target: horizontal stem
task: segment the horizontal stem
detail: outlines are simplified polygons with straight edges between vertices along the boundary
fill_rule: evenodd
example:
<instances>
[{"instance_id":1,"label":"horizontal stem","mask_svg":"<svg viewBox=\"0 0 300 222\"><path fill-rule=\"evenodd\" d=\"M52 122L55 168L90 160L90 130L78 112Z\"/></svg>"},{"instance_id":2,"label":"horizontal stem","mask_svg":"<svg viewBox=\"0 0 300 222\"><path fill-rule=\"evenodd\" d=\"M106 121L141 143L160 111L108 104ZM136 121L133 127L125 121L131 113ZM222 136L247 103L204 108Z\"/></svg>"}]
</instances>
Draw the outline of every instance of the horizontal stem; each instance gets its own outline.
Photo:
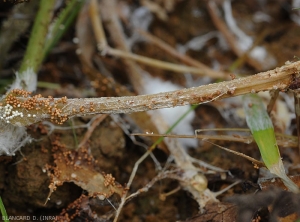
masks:
<instances>
[{"instance_id":1,"label":"horizontal stem","mask_svg":"<svg viewBox=\"0 0 300 222\"><path fill-rule=\"evenodd\" d=\"M200 104L209 102L214 100L237 96L252 92L266 91L274 89L285 90L293 83L294 75L298 73L298 67L300 67L300 61L294 63L288 64L276 69L250 76L233 80L180 90L149 95L145 95L118 97L85 98L75 99L52 99L37 97L36 100L41 104L48 104L47 106L39 105L39 109L24 109L22 105L18 108L12 109L24 113L23 117L29 114L30 118L21 122L20 115L10 120L10 123L18 125L27 125L47 119L57 120L56 123L61 123L67 119L72 117L81 116L92 114L105 113L111 114L118 113L128 113L145 111L194 104ZM32 97L25 98L17 95L14 97L22 104ZM8 103L7 97L2 100L2 106Z\"/></svg>"},{"instance_id":2,"label":"horizontal stem","mask_svg":"<svg viewBox=\"0 0 300 222\"><path fill-rule=\"evenodd\" d=\"M101 52L105 54L107 54L121 58L129 59L148 65L162 69L163 69L175 72L189 73L201 76L208 76L212 78L219 78L224 79L225 76L222 74L217 72L213 72L208 69L204 68L198 68L182 65L166 62L159 60L139 55L134 54L129 52L125 52L121 50L115 49L108 47L107 47Z\"/></svg>"},{"instance_id":3,"label":"horizontal stem","mask_svg":"<svg viewBox=\"0 0 300 222\"><path fill-rule=\"evenodd\" d=\"M214 100L246 94L252 92L266 91L274 89L284 90L288 88L292 81L292 75L298 72L297 67L300 63L298 62L293 64L251 76L229 81L185 89L180 90L149 95L130 96L122 97L109 97L95 98L73 99L68 99L68 105L65 106L64 110L70 115L68 107L77 108L84 106L85 108L89 108L91 102L94 104L95 112L86 112L86 114L105 113L127 113L145 111L194 104L206 103Z\"/></svg>"}]
</instances>

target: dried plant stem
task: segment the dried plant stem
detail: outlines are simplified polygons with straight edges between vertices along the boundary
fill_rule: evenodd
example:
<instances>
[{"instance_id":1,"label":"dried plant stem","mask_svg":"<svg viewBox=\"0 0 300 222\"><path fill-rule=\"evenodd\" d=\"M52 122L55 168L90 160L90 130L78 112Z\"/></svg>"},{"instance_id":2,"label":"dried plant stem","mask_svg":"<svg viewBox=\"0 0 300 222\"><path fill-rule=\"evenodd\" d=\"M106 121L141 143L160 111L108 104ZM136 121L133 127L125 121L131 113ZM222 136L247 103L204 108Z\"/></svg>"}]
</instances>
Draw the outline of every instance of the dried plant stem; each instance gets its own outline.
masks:
<instances>
[{"instance_id":1,"label":"dried plant stem","mask_svg":"<svg viewBox=\"0 0 300 222\"><path fill-rule=\"evenodd\" d=\"M240 156L250 161L257 166L262 167L266 166L265 165L264 163L253 158L249 156L239 152L229 149L225 147L221 146L209 141L210 140L202 140L213 145L230 153L232 153L238 156Z\"/></svg>"},{"instance_id":2,"label":"dried plant stem","mask_svg":"<svg viewBox=\"0 0 300 222\"><path fill-rule=\"evenodd\" d=\"M46 108L45 106L35 107L39 110L33 109L30 110L16 107L14 110L25 113L23 117L18 116L10 120L11 124L28 125L47 119L52 119L61 121L73 117L91 114L106 113L110 114L117 113L128 113L145 111L186 105L191 104L200 104L209 102L213 100L236 96L261 91L268 91L273 89L286 90L294 80L294 74L298 74L300 67L300 61L294 63L288 64L276 69L261 73L251 76L223 82L169 92L147 95L116 97L87 98L81 99L62 99L36 98L36 101L48 105ZM21 103L28 101L31 97L26 98L16 95L16 99ZM59 111L54 118L49 111L49 107ZM7 96L1 101L3 105L7 103ZM24 117L29 114L30 118Z\"/></svg>"},{"instance_id":3,"label":"dried plant stem","mask_svg":"<svg viewBox=\"0 0 300 222\"><path fill-rule=\"evenodd\" d=\"M134 133L130 135L132 135L136 136L155 137L159 137L178 138L188 138L193 139L212 140L228 141L235 142L241 142L246 143L248 144L253 142L253 138L249 137L245 137L243 136L236 137L229 135L199 135L201 134L193 135L185 135L167 134L157 134L153 133L149 134L141 133Z\"/></svg>"},{"instance_id":4,"label":"dried plant stem","mask_svg":"<svg viewBox=\"0 0 300 222\"><path fill-rule=\"evenodd\" d=\"M93 22L97 19L101 21L93 24L94 29L97 25L98 26L94 31L95 33L102 29L102 33L96 34L96 38L102 37L96 40L98 45L98 47L106 44L106 37L105 37L102 25L102 18L106 25L106 28L110 34L111 39L112 41L118 49L125 52L130 53L130 49L127 43L125 34L124 33L116 9L116 0L104 0L99 3L100 5L100 14L92 13L90 9L90 13ZM143 94L144 90L144 82L142 76L139 71L141 71L135 63L135 62L129 59L125 59L124 62L126 66L128 77L135 91L139 94ZM104 48L99 48L100 52L104 53L108 47Z\"/></svg>"},{"instance_id":5,"label":"dried plant stem","mask_svg":"<svg viewBox=\"0 0 300 222\"><path fill-rule=\"evenodd\" d=\"M297 131L298 145L298 150L300 155L300 95L299 90L294 90L294 101L295 109L296 119Z\"/></svg>"},{"instance_id":6,"label":"dried plant stem","mask_svg":"<svg viewBox=\"0 0 300 222\"><path fill-rule=\"evenodd\" d=\"M98 46L96 46L100 49L106 48L108 46L107 42L103 28L101 18L99 15L98 10L98 5L96 0L91 0L89 8L90 17L92 22L91 22L93 27L94 33L97 40Z\"/></svg>"},{"instance_id":7,"label":"dried plant stem","mask_svg":"<svg viewBox=\"0 0 300 222\"><path fill-rule=\"evenodd\" d=\"M151 95L145 95L122 97L87 98L83 99L68 99L62 110L64 114L70 117L75 116L80 116L83 114L108 113L127 113L145 111L186 105L191 104L198 104L210 102L212 100L226 98L245 94L253 92L268 91L273 89L286 90L292 82L293 74L298 73L298 66L300 70L300 62L295 62L295 63L251 76L233 80L186 89L179 90L171 92L160 93ZM73 113L72 109L80 110L80 107L84 107L84 112ZM90 103L94 104L95 111L90 111Z\"/></svg>"},{"instance_id":8,"label":"dried plant stem","mask_svg":"<svg viewBox=\"0 0 300 222\"><path fill-rule=\"evenodd\" d=\"M131 175L128 182L126 186L126 190L125 188L122 196L121 199L121 200L115 215L114 222L116 222L117 221L120 214L122 210L124 205L125 205L127 199L127 195L132 183L137 171L139 166L152 152L152 150L147 150L136 162L133 169L131 173Z\"/></svg>"},{"instance_id":9,"label":"dried plant stem","mask_svg":"<svg viewBox=\"0 0 300 222\"><path fill-rule=\"evenodd\" d=\"M185 73L189 73L201 76L207 76L215 79L218 78L224 78L224 75L221 75L217 72L213 72L206 70L208 69L200 68L196 68L183 65L180 65L162 61L139 55L134 54L129 52L126 52L108 47L104 49L103 53L121 58L134 60L134 61L158 68L175 72Z\"/></svg>"},{"instance_id":10,"label":"dried plant stem","mask_svg":"<svg viewBox=\"0 0 300 222\"><path fill-rule=\"evenodd\" d=\"M160 173L147 184L142 188L137 191L138 192L133 193L127 197L126 196L126 201L127 201L135 197L144 192L146 192L157 182L164 179L169 178L176 179L180 181L181 180L180 176L175 175L179 173L178 170L173 170L171 171L164 171ZM180 188L180 186L176 189L176 190Z\"/></svg>"},{"instance_id":11,"label":"dried plant stem","mask_svg":"<svg viewBox=\"0 0 300 222\"><path fill-rule=\"evenodd\" d=\"M206 76L214 77L224 79L229 79L230 77L230 73L222 72L213 70L204 64L192 58L187 55L179 53L179 52L165 42L148 32L138 29L140 30L137 30L139 34L140 34L147 39L146 40L162 49L163 50L176 58L180 59L183 62L188 65L202 69L205 74L206 72Z\"/></svg>"},{"instance_id":12,"label":"dried plant stem","mask_svg":"<svg viewBox=\"0 0 300 222\"><path fill-rule=\"evenodd\" d=\"M238 137L231 135L204 135L198 134L196 129L196 135L187 135L167 134L157 134L153 133L149 134L143 133L134 133L130 135L136 136L155 137L159 137L180 138L189 138L193 139L212 140L223 141L240 142L244 143L249 144L253 143L254 141L252 136L238 136ZM299 137L280 134L276 134L276 139L279 146L283 148L298 148L298 138ZM240 129L228 128L230 129L223 129L221 130L239 131L242 129L238 128ZM215 129L208 129L209 131L213 131ZM250 132L250 129L246 131Z\"/></svg>"},{"instance_id":13,"label":"dried plant stem","mask_svg":"<svg viewBox=\"0 0 300 222\"><path fill-rule=\"evenodd\" d=\"M107 114L103 115L102 116L101 114L97 116L95 120L91 123L90 127L88 127L88 129L79 145L78 145L77 149L78 149L84 146L88 141L96 127L108 116Z\"/></svg>"},{"instance_id":14,"label":"dried plant stem","mask_svg":"<svg viewBox=\"0 0 300 222\"><path fill-rule=\"evenodd\" d=\"M279 95L279 90L271 90L270 92L271 98L267 107L267 112L270 116L272 110L274 107L277 99Z\"/></svg>"},{"instance_id":15,"label":"dried plant stem","mask_svg":"<svg viewBox=\"0 0 300 222\"><path fill-rule=\"evenodd\" d=\"M147 57L138 55L131 53L128 47L125 42L125 37L120 27L118 20L112 10L115 10L114 1L103 1L102 3L103 9L101 13L105 20L110 21L107 28L112 35L111 37L116 44L119 49L114 49L109 47L106 40L102 25L102 21L97 12L97 3L93 0L92 0L90 6L90 13L94 32L96 37L98 49L101 53L101 55L108 55L115 56L120 58L129 59L125 61L129 69L137 69L131 67L134 66L131 61L134 61L158 68L167 70L175 72L188 73L203 76L207 76L213 78L225 78L224 74L214 71L202 64L194 61L193 65L198 64L194 67L192 67L165 62ZM130 78L132 83L137 90L141 87L137 84L134 83L138 81L136 80L142 81L139 72L135 76L135 72L131 72Z\"/></svg>"}]
</instances>

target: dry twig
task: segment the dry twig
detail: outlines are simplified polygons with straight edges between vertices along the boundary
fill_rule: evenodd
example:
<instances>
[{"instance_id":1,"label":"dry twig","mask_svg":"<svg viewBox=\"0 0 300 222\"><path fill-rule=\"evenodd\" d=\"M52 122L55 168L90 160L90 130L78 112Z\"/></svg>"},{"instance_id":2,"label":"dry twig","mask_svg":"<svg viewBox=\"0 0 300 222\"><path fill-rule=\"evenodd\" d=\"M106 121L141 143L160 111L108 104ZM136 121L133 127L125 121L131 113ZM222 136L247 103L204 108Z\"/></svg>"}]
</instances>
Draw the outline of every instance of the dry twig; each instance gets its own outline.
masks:
<instances>
[{"instance_id":1,"label":"dry twig","mask_svg":"<svg viewBox=\"0 0 300 222\"><path fill-rule=\"evenodd\" d=\"M61 118L66 119L91 114L107 113L109 114L138 112L166 108L191 104L203 104L215 100L263 91L269 91L275 89L284 91L288 89L290 85L294 82L300 69L300 61L291 63L278 68L247 77L197 87L149 95L145 95L117 97L83 98L79 99L43 98L40 96L36 97L33 106L39 109L25 109L21 106L12 109L23 113L23 117L19 116L10 119L9 123L16 125L28 125L39 122L46 119L56 120L56 118ZM33 97L24 97L20 94L13 95L9 94L11 98L21 104L31 101ZM8 99L8 95L2 99L1 103L2 107L7 104L15 104ZM48 111L49 106L56 109L60 112L54 116ZM2 121L8 120L5 116ZM1 116L3 117L4 113Z\"/></svg>"},{"instance_id":2,"label":"dry twig","mask_svg":"<svg viewBox=\"0 0 300 222\"><path fill-rule=\"evenodd\" d=\"M187 55L179 53L179 52L165 42L158 38L153 35L152 34L142 30L137 30L139 34L141 34L148 41L156 46L157 46L174 57L179 59L186 64L204 70L204 73L206 73L206 76L215 77L213 76L218 77L222 79L230 79L230 73L218 71L213 70L204 64L192 58Z\"/></svg>"},{"instance_id":3,"label":"dry twig","mask_svg":"<svg viewBox=\"0 0 300 222\"><path fill-rule=\"evenodd\" d=\"M86 144L88 140L91 136L91 135L95 129L108 115L101 115L101 114L96 117L96 118L92 123L85 134L84 137L80 143L77 148L80 148Z\"/></svg>"}]
</instances>

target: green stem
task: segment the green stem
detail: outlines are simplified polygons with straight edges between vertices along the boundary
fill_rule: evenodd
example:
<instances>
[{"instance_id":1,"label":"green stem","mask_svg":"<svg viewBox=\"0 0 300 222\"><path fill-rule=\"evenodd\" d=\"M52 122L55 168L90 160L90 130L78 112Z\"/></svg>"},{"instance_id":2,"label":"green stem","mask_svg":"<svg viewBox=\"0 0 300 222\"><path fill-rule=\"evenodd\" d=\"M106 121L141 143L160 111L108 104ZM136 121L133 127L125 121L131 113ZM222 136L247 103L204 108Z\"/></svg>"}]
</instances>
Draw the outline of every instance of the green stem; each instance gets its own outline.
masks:
<instances>
[{"instance_id":1,"label":"green stem","mask_svg":"<svg viewBox=\"0 0 300 222\"><path fill-rule=\"evenodd\" d=\"M19 70L20 78L22 78L24 72L29 69L31 69L36 73L42 61L42 55L50 22L52 18L53 10L54 5L56 1L48 0L40 0L40 5L34 24L29 41L27 47L21 66ZM25 87L26 89L26 84Z\"/></svg>"},{"instance_id":2,"label":"green stem","mask_svg":"<svg viewBox=\"0 0 300 222\"><path fill-rule=\"evenodd\" d=\"M72 0L72 1L68 3L65 9L61 12L56 20L53 25L50 36L49 37L46 41L45 48L44 46L43 54L42 58L45 59L51 50L61 38L65 32L74 20L81 8L85 1L81 0Z\"/></svg>"},{"instance_id":3,"label":"green stem","mask_svg":"<svg viewBox=\"0 0 300 222\"><path fill-rule=\"evenodd\" d=\"M0 196L0 208L2 216L4 222L9 222L8 218L7 220L8 217L5 207L2 201L2 199Z\"/></svg>"},{"instance_id":4,"label":"green stem","mask_svg":"<svg viewBox=\"0 0 300 222\"><path fill-rule=\"evenodd\" d=\"M256 94L248 94L243 97L244 101L244 109L245 111L247 124L258 146L263 160L266 166L270 172L280 177L282 181L289 190L295 193L299 193L299 188L286 174L279 150L275 136L274 128L272 122L260 97Z\"/></svg>"}]
</instances>

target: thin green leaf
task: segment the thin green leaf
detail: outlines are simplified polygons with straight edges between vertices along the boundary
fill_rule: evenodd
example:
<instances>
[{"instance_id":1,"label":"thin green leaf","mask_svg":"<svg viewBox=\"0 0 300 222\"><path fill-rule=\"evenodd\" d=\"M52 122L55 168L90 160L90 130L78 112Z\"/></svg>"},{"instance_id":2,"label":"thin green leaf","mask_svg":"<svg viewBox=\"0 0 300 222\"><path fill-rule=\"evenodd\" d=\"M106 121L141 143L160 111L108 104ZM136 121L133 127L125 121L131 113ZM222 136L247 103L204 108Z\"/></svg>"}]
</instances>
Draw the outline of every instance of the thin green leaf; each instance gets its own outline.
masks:
<instances>
[{"instance_id":1,"label":"thin green leaf","mask_svg":"<svg viewBox=\"0 0 300 222\"><path fill-rule=\"evenodd\" d=\"M42 61L42 59L41 55L43 51L43 47L45 43L46 36L48 32L48 23L49 25L52 17L55 1L44 0L40 0L40 7L35 19L34 25L31 34L22 63L19 72L22 73L29 69L29 68L36 72Z\"/></svg>"},{"instance_id":2,"label":"thin green leaf","mask_svg":"<svg viewBox=\"0 0 300 222\"><path fill-rule=\"evenodd\" d=\"M282 160L281 159L275 136L275 134L272 122L268 115L263 103L260 98L257 94L249 94L244 96L244 109L245 111L247 124L258 146L263 160L267 168L274 174L281 178L286 187L293 192L298 193L299 189L297 185L286 175Z\"/></svg>"},{"instance_id":3,"label":"thin green leaf","mask_svg":"<svg viewBox=\"0 0 300 222\"><path fill-rule=\"evenodd\" d=\"M61 38L71 24L73 22L81 8L85 2L84 0L71 0L67 5L65 9L60 13L58 17L54 22L52 29L46 41L46 44L44 49L42 58L45 59L45 57L49 54L50 50L54 47Z\"/></svg>"},{"instance_id":4,"label":"thin green leaf","mask_svg":"<svg viewBox=\"0 0 300 222\"><path fill-rule=\"evenodd\" d=\"M7 220L8 217L5 207L2 201L2 199L0 196L0 208L2 216L3 221L5 222L9 222L8 218Z\"/></svg>"}]
</instances>

